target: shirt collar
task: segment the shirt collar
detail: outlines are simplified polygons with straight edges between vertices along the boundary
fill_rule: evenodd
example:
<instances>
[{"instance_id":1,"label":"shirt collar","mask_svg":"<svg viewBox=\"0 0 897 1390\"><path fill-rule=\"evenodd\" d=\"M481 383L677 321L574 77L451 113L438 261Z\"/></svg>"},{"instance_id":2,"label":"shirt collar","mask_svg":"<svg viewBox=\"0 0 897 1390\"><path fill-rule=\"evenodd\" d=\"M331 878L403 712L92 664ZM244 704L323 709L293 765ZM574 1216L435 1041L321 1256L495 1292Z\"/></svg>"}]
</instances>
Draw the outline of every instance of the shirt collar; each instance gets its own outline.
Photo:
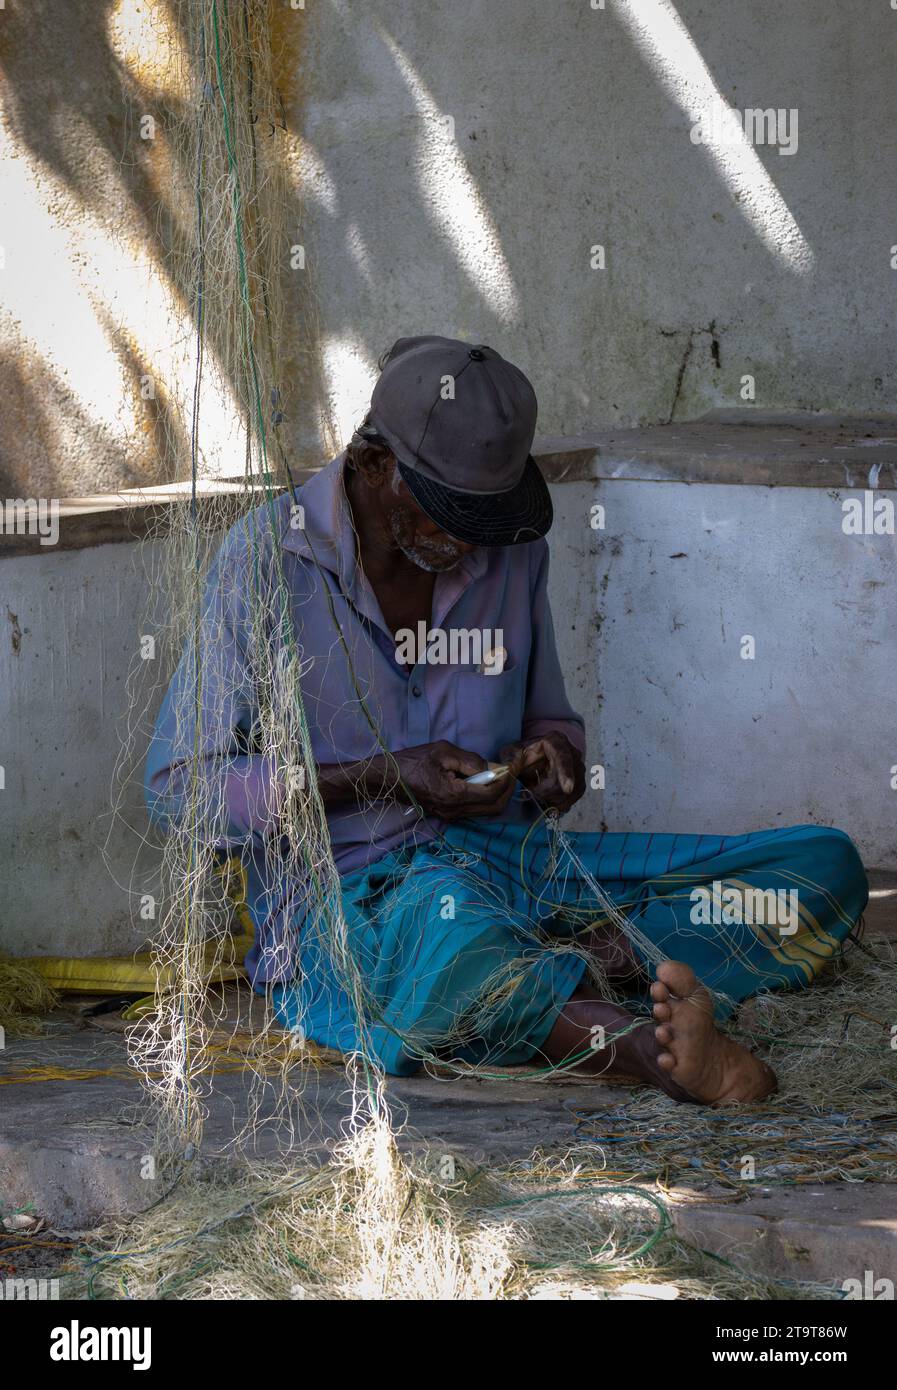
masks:
<instances>
[{"instance_id":1,"label":"shirt collar","mask_svg":"<svg viewBox=\"0 0 897 1390\"><path fill-rule=\"evenodd\" d=\"M282 538L283 547L327 569L338 578L343 593L357 604L364 590L370 593L370 587L364 579L357 557L354 528L344 487L345 453L342 452L303 485L299 495L304 511L304 527L298 529L286 524ZM482 546L464 555L455 569L437 577L438 608L444 613L471 581L484 574L488 563L488 550ZM434 621L437 616L437 601L434 593Z\"/></svg>"},{"instance_id":2,"label":"shirt collar","mask_svg":"<svg viewBox=\"0 0 897 1390\"><path fill-rule=\"evenodd\" d=\"M345 590L347 581L351 582L352 573L357 566L354 535L348 503L343 487L344 453L336 457L303 485L298 495L304 511L302 527L294 527L287 522L282 537L283 548L311 560L336 575Z\"/></svg>"}]
</instances>

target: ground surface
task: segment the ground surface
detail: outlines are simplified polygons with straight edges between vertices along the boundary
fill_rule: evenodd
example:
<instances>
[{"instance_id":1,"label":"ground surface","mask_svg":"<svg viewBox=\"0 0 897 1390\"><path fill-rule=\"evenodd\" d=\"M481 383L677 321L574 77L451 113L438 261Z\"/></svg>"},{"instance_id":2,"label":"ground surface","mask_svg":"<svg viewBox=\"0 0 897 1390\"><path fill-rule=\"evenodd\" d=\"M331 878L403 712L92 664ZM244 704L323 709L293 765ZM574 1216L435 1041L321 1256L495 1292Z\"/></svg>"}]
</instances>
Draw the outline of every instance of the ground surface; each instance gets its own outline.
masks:
<instances>
[{"instance_id":1,"label":"ground surface","mask_svg":"<svg viewBox=\"0 0 897 1390\"><path fill-rule=\"evenodd\" d=\"M114 1013L89 1019L76 1000L49 1020L47 1034L40 1038L9 1042L0 1062L0 1118L0 1203L4 1212L28 1207L52 1232L85 1232L109 1215L142 1210L159 1197L154 1181L142 1175L152 1146L138 1075L128 1068L124 1027ZM897 1282L897 1189L884 1184L833 1184L822 1187L752 1186L745 1194L680 1188L668 1194L678 1228L692 1242L745 1263L755 1272L801 1279L836 1280L872 1273ZM403 1140L477 1161L527 1158L536 1147L562 1152L575 1141L576 1109L620 1105L626 1089L577 1080L536 1083L523 1068L501 1080L414 1078L388 1082L393 1111L407 1122ZM339 1067L321 1066L310 1071L300 1132L315 1154L324 1158L350 1111L346 1080ZM234 1136L245 1119L245 1078L238 1070L215 1076L199 1163L234 1162ZM0 1273L21 1273L53 1258L53 1238L42 1232L0 1243ZM897 935L897 876L875 875L867 924L870 932ZM260 1158L283 1150L287 1137L272 1125L261 1129L253 1150ZM230 992L224 1030L244 1027L247 997ZM273 1092L263 1104L262 1116L273 1114Z\"/></svg>"}]
</instances>

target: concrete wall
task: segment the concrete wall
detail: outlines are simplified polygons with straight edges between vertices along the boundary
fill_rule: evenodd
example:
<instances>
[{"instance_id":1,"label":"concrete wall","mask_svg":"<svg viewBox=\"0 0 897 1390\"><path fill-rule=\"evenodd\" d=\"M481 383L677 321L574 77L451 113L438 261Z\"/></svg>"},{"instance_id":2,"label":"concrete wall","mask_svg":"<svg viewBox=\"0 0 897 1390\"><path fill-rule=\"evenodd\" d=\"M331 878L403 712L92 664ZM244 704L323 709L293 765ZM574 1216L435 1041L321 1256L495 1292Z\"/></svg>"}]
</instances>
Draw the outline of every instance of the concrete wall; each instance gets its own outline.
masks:
<instances>
[{"instance_id":1,"label":"concrete wall","mask_svg":"<svg viewBox=\"0 0 897 1390\"><path fill-rule=\"evenodd\" d=\"M560 652L572 701L586 717L589 763L605 766L606 790L590 790L568 820L571 828L729 832L809 821L838 824L856 838L869 866L897 869L895 820L892 615L897 609L894 536L844 536L841 526L844 491L606 480L555 485L550 588ZM133 949L143 941L147 926L137 918L138 893L151 890L157 855L147 829L137 771L156 703L142 686L135 705L126 696L129 674L156 683L136 658L146 605L146 574L157 556L152 545L116 544L0 562L6 629L0 640L0 757L7 779L0 797L0 837L5 848L0 947L19 953L95 954ZM596 499L606 508L604 531L589 526ZM741 659L744 635L755 638L755 659ZM132 776L121 786L118 763Z\"/></svg>"},{"instance_id":2,"label":"concrete wall","mask_svg":"<svg viewBox=\"0 0 897 1390\"><path fill-rule=\"evenodd\" d=\"M462 4L419 5L413 0L371 0L362 7L336 0L310 7L305 130L311 155L303 186L332 375L344 374L338 414L351 419L377 354L398 334L437 330L488 341L518 359L538 385L542 430L573 434L585 425L665 421L740 402L741 375L755 375L758 406L875 410L896 399L891 327L894 282L888 250L897 239L897 188L891 175L897 138L893 70L897 46L897 14L887 6L820 0L609 0L601 11L583 0L467 0ZM798 150L691 143L690 129L716 93L736 107L798 108ZM590 270L590 247L604 244L607 269ZM346 362L359 365L355 389Z\"/></svg>"},{"instance_id":3,"label":"concrete wall","mask_svg":"<svg viewBox=\"0 0 897 1390\"><path fill-rule=\"evenodd\" d=\"M119 782L119 765L133 767L127 753L130 733L145 753L147 729L128 696L129 673L143 676L138 659L141 616L146 610L146 567L152 561L152 545L119 544L0 560L3 605L0 643L0 756L6 783L0 794L0 836L4 845L4 891L0 909L0 948L19 954L93 955L133 949L142 943L151 924L138 922L139 894L145 892L157 855L142 845L148 830L139 781Z\"/></svg>"},{"instance_id":4,"label":"concrete wall","mask_svg":"<svg viewBox=\"0 0 897 1390\"><path fill-rule=\"evenodd\" d=\"M192 123L180 26L181 6L174 0L14 0L0 9L0 142L0 201L4 209L0 239L0 395L4 404L4 429L0 445L0 494L69 497L170 482L188 476L196 330L193 299L182 296L173 263L191 252L195 221L191 207L194 173L182 152L185 127ZM243 450L236 391L209 342L201 402L200 475L242 472ZM278 0L267 6L281 56L283 96L293 112L299 69L295 51L306 16ZM280 348L284 362L299 335L299 285L295 282L291 332ZM287 216L292 229L299 218L298 194L293 189Z\"/></svg>"},{"instance_id":5,"label":"concrete wall","mask_svg":"<svg viewBox=\"0 0 897 1390\"><path fill-rule=\"evenodd\" d=\"M343 436L364 408L377 355L400 334L436 330L489 341L518 360L538 385L544 433L687 418L719 405L739 405L742 376L755 376L757 406L881 412L895 403L890 248L897 240L895 66L897 14L884 0L607 0L603 10L584 0L364 0L308 0L304 11L270 0L295 172L288 211L289 239L307 244L307 270L289 278L288 327L282 347L288 404L285 432L301 463L320 461L322 411ZM186 234L174 195L191 171L179 168L166 131L182 117L174 10L165 0L32 0L0 11L4 135L5 271L0 280L0 382L6 422L0 455L0 487L8 495L71 495L170 480L183 468L187 435L174 405L192 382L190 310L173 296L163 252ZM797 149L691 140L691 130L718 97L738 108L797 110ZM243 466L229 383L203 414L207 468L232 473ZM139 385L148 372L160 383L155 401L142 400ZM590 248L604 245L606 269L590 269ZM153 140L139 138L147 114L158 118Z\"/></svg>"},{"instance_id":6,"label":"concrete wall","mask_svg":"<svg viewBox=\"0 0 897 1390\"><path fill-rule=\"evenodd\" d=\"M171 480L179 467L166 436L184 442L183 426L169 414L168 396L187 369L182 346L175 347L190 325L173 300L162 263L163 244L172 237L172 217L163 192L172 175L162 140L140 139L140 118L173 103L179 89L169 83L161 52L171 44L172 28L167 5L142 6L145 26L133 25L135 5L89 0L37 0L32 4L8 4L0 14L2 144L3 273L0 277L0 390L4 405L4 429L0 449L0 480L5 496L67 497ZM150 371L161 383L155 401L141 400L141 378Z\"/></svg>"},{"instance_id":7,"label":"concrete wall","mask_svg":"<svg viewBox=\"0 0 897 1390\"><path fill-rule=\"evenodd\" d=\"M581 0L308 1L305 12L271 0L296 163L288 220L309 253L283 345L291 396L284 429L301 462L321 462L323 416L343 438L364 409L379 353L399 334L439 330L493 343L529 371L540 395L543 433L691 418L714 406L739 406L743 375L755 378L757 411L781 407L884 413L896 406L890 247L897 242L894 67L897 11L857 0L608 0L603 10ZM891 785L893 537L845 538L834 498L824 490L615 482L558 485L552 583L563 659L589 727L591 760L606 765L607 792L589 794L574 824L716 830L812 819L842 824L875 866L897 867ZM182 469L187 435L172 403L191 389L191 313L174 299L162 255L179 231L170 193L177 181L162 117L178 110L173 10L162 0L37 0L0 9L4 152L0 351L0 496L65 496L170 480ZM116 950L139 942L128 889L143 882L141 798L128 792L103 865L113 771L129 716L124 686L134 655L145 580L126 544L1 561L0 726L6 786L0 797L7 875L0 944L33 951ZM718 95L737 106L797 110L797 151L690 138ZM207 471L238 472L243 460L228 381L219 382L217 410L203 412ZM607 495L607 530L588 529L589 504ZM148 371L166 386L151 403L139 391ZM160 116L157 139L140 141L141 118ZM740 660L739 639L756 637L756 659ZM589 268L594 245L605 247L606 269Z\"/></svg>"},{"instance_id":8,"label":"concrete wall","mask_svg":"<svg viewBox=\"0 0 897 1390\"><path fill-rule=\"evenodd\" d=\"M897 793L891 784L897 759L893 720L894 628L897 594L894 535L844 535L841 500L863 494L822 490L604 482L591 494L606 504L606 531L595 532L591 574L598 596L594 657L599 675L598 760L607 766L602 818L609 828L739 833L761 826L811 822L839 825L857 840L869 866L897 868ZM742 659L744 636L754 637L754 659Z\"/></svg>"}]
</instances>

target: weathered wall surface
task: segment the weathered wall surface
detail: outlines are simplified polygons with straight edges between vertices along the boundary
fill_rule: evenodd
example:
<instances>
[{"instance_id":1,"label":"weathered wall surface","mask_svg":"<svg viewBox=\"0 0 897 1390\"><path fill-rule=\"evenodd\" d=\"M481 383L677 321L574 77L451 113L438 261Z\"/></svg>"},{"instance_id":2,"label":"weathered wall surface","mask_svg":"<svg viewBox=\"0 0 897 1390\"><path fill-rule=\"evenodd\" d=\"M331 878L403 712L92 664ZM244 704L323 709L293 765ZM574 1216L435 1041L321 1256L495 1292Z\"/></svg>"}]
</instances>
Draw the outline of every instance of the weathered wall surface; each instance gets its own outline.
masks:
<instances>
[{"instance_id":1,"label":"weathered wall surface","mask_svg":"<svg viewBox=\"0 0 897 1390\"><path fill-rule=\"evenodd\" d=\"M167 431L182 432L181 422L171 417L165 383L184 370L172 341L188 329L172 300L161 263L163 240L174 230L161 193L169 177L163 139L140 139L140 120L177 96L166 75L162 55L174 40L166 6L142 6L144 22L131 33L123 12L136 7L88 0L60 4L39 0L35 4L9 5L0 13L0 63L2 67L2 175L4 272L0 278L0 396L3 402L0 477L4 496L69 496L168 481L175 467L166 442ZM141 379L151 371L162 386L154 401L141 399Z\"/></svg>"},{"instance_id":2,"label":"weathered wall surface","mask_svg":"<svg viewBox=\"0 0 897 1390\"><path fill-rule=\"evenodd\" d=\"M845 536L840 501L857 493L604 480L556 485L550 585L559 649L571 700L586 718L589 764L605 767L606 790L590 790L569 818L571 828L725 832L811 821L838 825L856 838L868 866L897 869L895 821L892 615L897 609L894 536ZM5 610L0 639L0 712L6 785L0 796L0 837L5 847L4 894L0 909L0 948L25 953L95 954L140 946L150 925L138 918L139 893L152 890L156 854L149 839L139 780L120 786L115 769L127 729L142 749L157 701L140 718L125 693L135 665L153 546L117 544L0 562ZM590 509L597 498L607 509L604 531L590 529ZM755 658L741 658L744 636L755 638Z\"/></svg>"},{"instance_id":3,"label":"weathered wall surface","mask_svg":"<svg viewBox=\"0 0 897 1390\"><path fill-rule=\"evenodd\" d=\"M739 404L742 376L755 377L757 406L881 412L897 401L891 336L897 215L895 89L897 11L857 0L607 0L603 10L581 0L436 0L307 0L304 11L270 0L287 116L297 146L288 239L307 246L307 270L288 274L290 320L283 347L288 434L303 463L321 456L322 414L344 435L365 404L376 358L399 334L438 330L489 341L521 362L538 385L544 432L688 418L715 406ZM3 70L3 274L0 278L0 391L4 404L0 483L6 495L73 495L172 479L186 442L174 402L190 389L192 308L178 301L163 263L163 248L190 236L189 218L177 210L191 171L178 166L168 134L185 116L176 66L177 20L169 0L34 0L0 10L0 60ZM718 97L733 106L789 112L780 145L693 141L690 132ZM203 415L206 471L240 471L242 450L227 382ZM605 269L589 267L595 245L604 247ZM140 138L148 114L158 122L153 139ZM159 384L153 400L141 395L147 375Z\"/></svg>"},{"instance_id":4,"label":"weathered wall surface","mask_svg":"<svg viewBox=\"0 0 897 1390\"><path fill-rule=\"evenodd\" d=\"M310 152L303 182L312 268L322 307L323 352L343 429L358 415L376 356L400 334L439 331L488 341L519 360L538 385L543 430L572 434L588 424L661 422L740 402L742 375L755 376L757 407L879 411L897 400L891 337L895 273L888 264L897 216L894 65L897 54L897 13L887 7L830 0L677 0L608 0L603 10L584 3L494 0L424 6L408 0L310 3L304 126ZM691 127L717 95L736 108L797 108L797 150L691 142ZM605 247L606 270L590 269L590 247Z\"/></svg>"},{"instance_id":5,"label":"weathered wall surface","mask_svg":"<svg viewBox=\"0 0 897 1390\"><path fill-rule=\"evenodd\" d=\"M196 295L187 292L173 269L196 250L194 171L185 152L195 113L187 98L181 21L185 0L33 0L0 8L0 202L3 212L0 239L0 388L4 426L0 440L0 492L5 497L49 496L62 498L174 481L188 475L196 347ZM205 353L198 468L202 477L242 472L244 445L234 390L210 342ZM300 79L297 46L305 16L271 0L271 26L281 53L284 97L292 111ZM282 251L285 283L296 292L291 332L282 353L289 374L290 346L299 340L300 283L288 275L290 236ZM293 194L288 223L298 224L298 200ZM259 112L261 138L267 138L268 111ZM217 209L205 208L207 225Z\"/></svg>"},{"instance_id":6,"label":"weathered wall surface","mask_svg":"<svg viewBox=\"0 0 897 1390\"><path fill-rule=\"evenodd\" d=\"M3 605L0 635L0 723L5 786L0 793L0 831L5 845L3 902L0 906L0 947L16 954L90 955L132 950L144 942L153 923L138 923L139 893L145 892L156 856L141 847L148 830L139 781L119 782L118 767L131 732L144 750L148 728L128 697L129 676L137 671L142 616L147 610L146 575L152 562L152 545L119 544L0 560Z\"/></svg>"},{"instance_id":7,"label":"weathered wall surface","mask_svg":"<svg viewBox=\"0 0 897 1390\"><path fill-rule=\"evenodd\" d=\"M338 443L363 412L379 353L401 334L440 331L491 342L527 369L540 392L542 432L571 435L594 425L668 422L739 404L743 375L755 378L757 411L783 407L880 414L896 408L891 247L897 240L895 69L897 10L836 0L609 0L601 10L582 0L307 1L304 12L272 0L289 126L303 137L289 214L290 239L307 247L307 268L288 281L293 311L283 350L291 391L285 427L300 462L320 462L327 416ZM897 868L891 769L894 537L845 538L826 490L616 482L555 486L552 587L562 660L588 725L590 761L606 766L606 792L590 791L572 823L621 829L736 830L812 819L844 826L872 865ZM186 443L174 400L190 391L192 310L177 299L162 263L164 247L185 235L173 201L188 172L172 164L163 118L179 118L181 93L170 66L176 20L167 0L37 0L0 9L0 61L4 74L0 329L0 496L67 496L172 480ZM142 881L137 851L145 826L138 788L127 794L103 864L112 784L145 585L133 545L0 561L0 725L6 784L0 803L8 876L0 943L17 951L123 950L141 940L128 890ZM797 150L692 141L689 131L718 95L734 106L797 110ZM243 447L227 381L203 414L204 472L239 472ZM594 498L607 499L608 529L592 533L586 519ZM140 140L142 119L160 116L157 138ZM755 660L740 659L743 635L756 637ZM602 245L606 268L590 268L591 247Z\"/></svg>"},{"instance_id":8,"label":"weathered wall surface","mask_svg":"<svg viewBox=\"0 0 897 1390\"><path fill-rule=\"evenodd\" d=\"M894 535L844 535L842 501L863 494L821 490L603 482L594 493L607 507L606 531L596 533L592 573L598 596L596 659L601 678L597 761L607 765L603 819L611 829L742 833L752 828L809 822L839 825L857 840L869 866L897 867L897 793L892 785L897 756L893 738L894 622L897 581Z\"/></svg>"}]
</instances>

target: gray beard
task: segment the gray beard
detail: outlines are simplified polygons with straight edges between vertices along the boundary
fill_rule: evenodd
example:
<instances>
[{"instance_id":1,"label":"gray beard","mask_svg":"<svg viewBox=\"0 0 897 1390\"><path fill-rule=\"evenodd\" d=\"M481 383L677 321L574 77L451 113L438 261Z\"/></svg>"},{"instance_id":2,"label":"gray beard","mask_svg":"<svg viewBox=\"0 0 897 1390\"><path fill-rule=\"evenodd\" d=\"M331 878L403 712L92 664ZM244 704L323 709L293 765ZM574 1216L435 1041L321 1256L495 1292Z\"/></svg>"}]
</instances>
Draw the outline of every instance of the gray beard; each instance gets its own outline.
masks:
<instances>
[{"instance_id":1,"label":"gray beard","mask_svg":"<svg viewBox=\"0 0 897 1390\"><path fill-rule=\"evenodd\" d=\"M429 573L438 573L447 572L455 568L461 560L460 554L449 563L434 563L418 550L399 545L399 548L406 558L419 568Z\"/></svg>"}]
</instances>

